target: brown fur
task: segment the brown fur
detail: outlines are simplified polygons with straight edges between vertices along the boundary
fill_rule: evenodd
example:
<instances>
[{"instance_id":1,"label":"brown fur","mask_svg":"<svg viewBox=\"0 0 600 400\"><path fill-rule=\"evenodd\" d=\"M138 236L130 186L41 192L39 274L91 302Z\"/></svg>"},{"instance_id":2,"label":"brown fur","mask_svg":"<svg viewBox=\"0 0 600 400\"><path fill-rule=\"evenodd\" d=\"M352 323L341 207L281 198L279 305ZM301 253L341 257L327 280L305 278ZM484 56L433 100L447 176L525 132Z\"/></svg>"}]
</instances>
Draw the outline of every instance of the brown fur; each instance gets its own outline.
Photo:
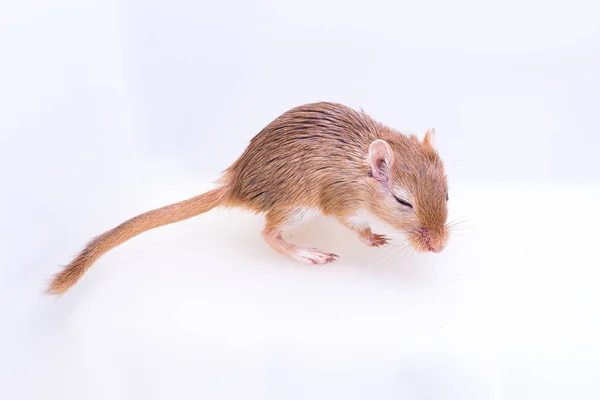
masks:
<instances>
[{"instance_id":1,"label":"brown fur","mask_svg":"<svg viewBox=\"0 0 600 400\"><path fill-rule=\"evenodd\" d=\"M92 240L85 248L63 271L56 275L47 292L53 294L62 294L78 281L85 272L102 254L147 230L186 219L208 211L216 206L239 207L266 214L266 225L262 235L273 249L301 261L317 264L332 262L338 256L315 249L300 248L284 240L280 233L302 209L317 209L325 215L334 217L358 234L365 243L374 246L385 245L387 238L371 232L370 226L353 224L350 217L362 211L369 213L399 230L407 232L414 247L421 251L441 251L447 240L447 185L443 164L433 145L433 131L428 131L422 143L414 136L407 136L374 120L363 112L358 112L340 104L322 102L304 105L287 111L273 121L251 140L245 151L222 175L219 188L185 201L147 212L131 219ZM398 203L394 196L399 193L406 198L401 199L412 204L413 209Z\"/></svg>"},{"instance_id":2,"label":"brown fur","mask_svg":"<svg viewBox=\"0 0 600 400\"><path fill-rule=\"evenodd\" d=\"M218 188L199 196L141 214L128 220L109 231L93 239L75 259L62 271L55 276L48 290L48 294L62 294L78 281L91 265L102 255L111 249L134 237L145 231L184 220L208 211L220 203L225 192L223 188Z\"/></svg>"}]
</instances>

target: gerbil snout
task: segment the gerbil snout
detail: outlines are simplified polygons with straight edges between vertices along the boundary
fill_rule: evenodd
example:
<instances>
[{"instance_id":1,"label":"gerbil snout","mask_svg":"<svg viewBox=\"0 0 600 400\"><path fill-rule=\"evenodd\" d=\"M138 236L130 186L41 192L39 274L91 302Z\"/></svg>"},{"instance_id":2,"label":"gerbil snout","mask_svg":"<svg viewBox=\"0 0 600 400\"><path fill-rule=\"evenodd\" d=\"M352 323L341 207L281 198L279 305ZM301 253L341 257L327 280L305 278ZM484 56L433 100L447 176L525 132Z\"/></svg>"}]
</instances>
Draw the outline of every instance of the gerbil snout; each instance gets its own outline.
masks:
<instances>
[{"instance_id":1,"label":"gerbil snout","mask_svg":"<svg viewBox=\"0 0 600 400\"><path fill-rule=\"evenodd\" d=\"M448 231L445 226L441 229L432 230L432 229L425 227L421 227L411 235L411 240L414 246L418 251L439 253L445 248L448 236Z\"/></svg>"}]
</instances>

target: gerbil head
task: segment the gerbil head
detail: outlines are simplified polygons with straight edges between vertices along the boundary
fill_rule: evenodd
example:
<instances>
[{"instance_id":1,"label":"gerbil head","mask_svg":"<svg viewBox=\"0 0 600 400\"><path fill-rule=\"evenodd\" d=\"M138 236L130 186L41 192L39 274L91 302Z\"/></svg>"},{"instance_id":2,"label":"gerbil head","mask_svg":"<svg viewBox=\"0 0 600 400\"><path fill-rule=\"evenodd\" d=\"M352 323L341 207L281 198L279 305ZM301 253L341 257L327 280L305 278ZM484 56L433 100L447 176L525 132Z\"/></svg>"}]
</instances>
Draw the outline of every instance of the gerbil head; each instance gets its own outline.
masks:
<instances>
[{"instance_id":1,"label":"gerbil head","mask_svg":"<svg viewBox=\"0 0 600 400\"><path fill-rule=\"evenodd\" d=\"M424 252L430 251L438 253L445 248L448 238L447 217L448 187L443 163L434 147L434 130L430 128L425 135L423 141L419 141L416 136L407 137L399 135L390 136L387 141L380 139L373 141L369 147L367 163L370 170L367 194L367 202L371 212L376 216L393 227L407 233L411 244L416 250Z\"/></svg>"}]
</instances>

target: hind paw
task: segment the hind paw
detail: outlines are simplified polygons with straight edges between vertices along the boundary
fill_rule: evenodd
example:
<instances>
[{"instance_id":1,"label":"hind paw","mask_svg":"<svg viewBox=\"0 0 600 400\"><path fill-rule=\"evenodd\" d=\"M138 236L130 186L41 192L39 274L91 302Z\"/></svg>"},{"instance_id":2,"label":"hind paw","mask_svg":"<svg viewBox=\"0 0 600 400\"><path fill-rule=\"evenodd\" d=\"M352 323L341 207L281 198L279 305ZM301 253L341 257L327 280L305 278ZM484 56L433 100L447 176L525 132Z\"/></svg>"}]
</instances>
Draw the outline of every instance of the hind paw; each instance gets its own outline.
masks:
<instances>
[{"instance_id":1,"label":"hind paw","mask_svg":"<svg viewBox=\"0 0 600 400\"><path fill-rule=\"evenodd\" d=\"M302 262L310 264L316 264L320 265L329 263L335 261L338 257L336 254L324 252L316 249L303 248L298 250L291 256L295 259Z\"/></svg>"}]
</instances>

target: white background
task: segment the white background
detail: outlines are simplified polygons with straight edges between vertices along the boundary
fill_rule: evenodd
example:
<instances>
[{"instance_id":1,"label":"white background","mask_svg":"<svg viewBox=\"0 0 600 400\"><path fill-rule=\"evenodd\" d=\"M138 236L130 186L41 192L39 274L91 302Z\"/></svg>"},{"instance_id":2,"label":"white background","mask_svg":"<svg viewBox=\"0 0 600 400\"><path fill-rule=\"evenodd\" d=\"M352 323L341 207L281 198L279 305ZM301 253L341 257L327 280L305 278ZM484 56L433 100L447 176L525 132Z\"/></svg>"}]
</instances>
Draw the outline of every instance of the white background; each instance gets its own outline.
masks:
<instances>
[{"instance_id":1,"label":"white background","mask_svg":"<svg viewBox=\"0 0 600 400\"><path fill-rule=\"evenodd\" d=\"M598 109L600 102L600 11L594 1L418 1L271 1L205 2L186 0L21 1L3 0L0 4L0 249L0 399L117 399L154 398L257 399L318 398L437 399L598 398L600 391L598 235L600 188ZM451 180L451 216L472 219L439 257L408 254L401 248L364 249L352 234L328 220L318 220L294 232L294 241L340 253L341 261L321 269L305 268L274 254L260 239L261 219L238 211L215 211L192 220L143 235L104 256L72 291L59 300L40 295L46 281L93 236L138 213L197 194L241 153L251 137L281 112L300 104L323 99L363 108L375 118L396 128L421 134L432 125Z\"/></svg>"}]
</instances>

